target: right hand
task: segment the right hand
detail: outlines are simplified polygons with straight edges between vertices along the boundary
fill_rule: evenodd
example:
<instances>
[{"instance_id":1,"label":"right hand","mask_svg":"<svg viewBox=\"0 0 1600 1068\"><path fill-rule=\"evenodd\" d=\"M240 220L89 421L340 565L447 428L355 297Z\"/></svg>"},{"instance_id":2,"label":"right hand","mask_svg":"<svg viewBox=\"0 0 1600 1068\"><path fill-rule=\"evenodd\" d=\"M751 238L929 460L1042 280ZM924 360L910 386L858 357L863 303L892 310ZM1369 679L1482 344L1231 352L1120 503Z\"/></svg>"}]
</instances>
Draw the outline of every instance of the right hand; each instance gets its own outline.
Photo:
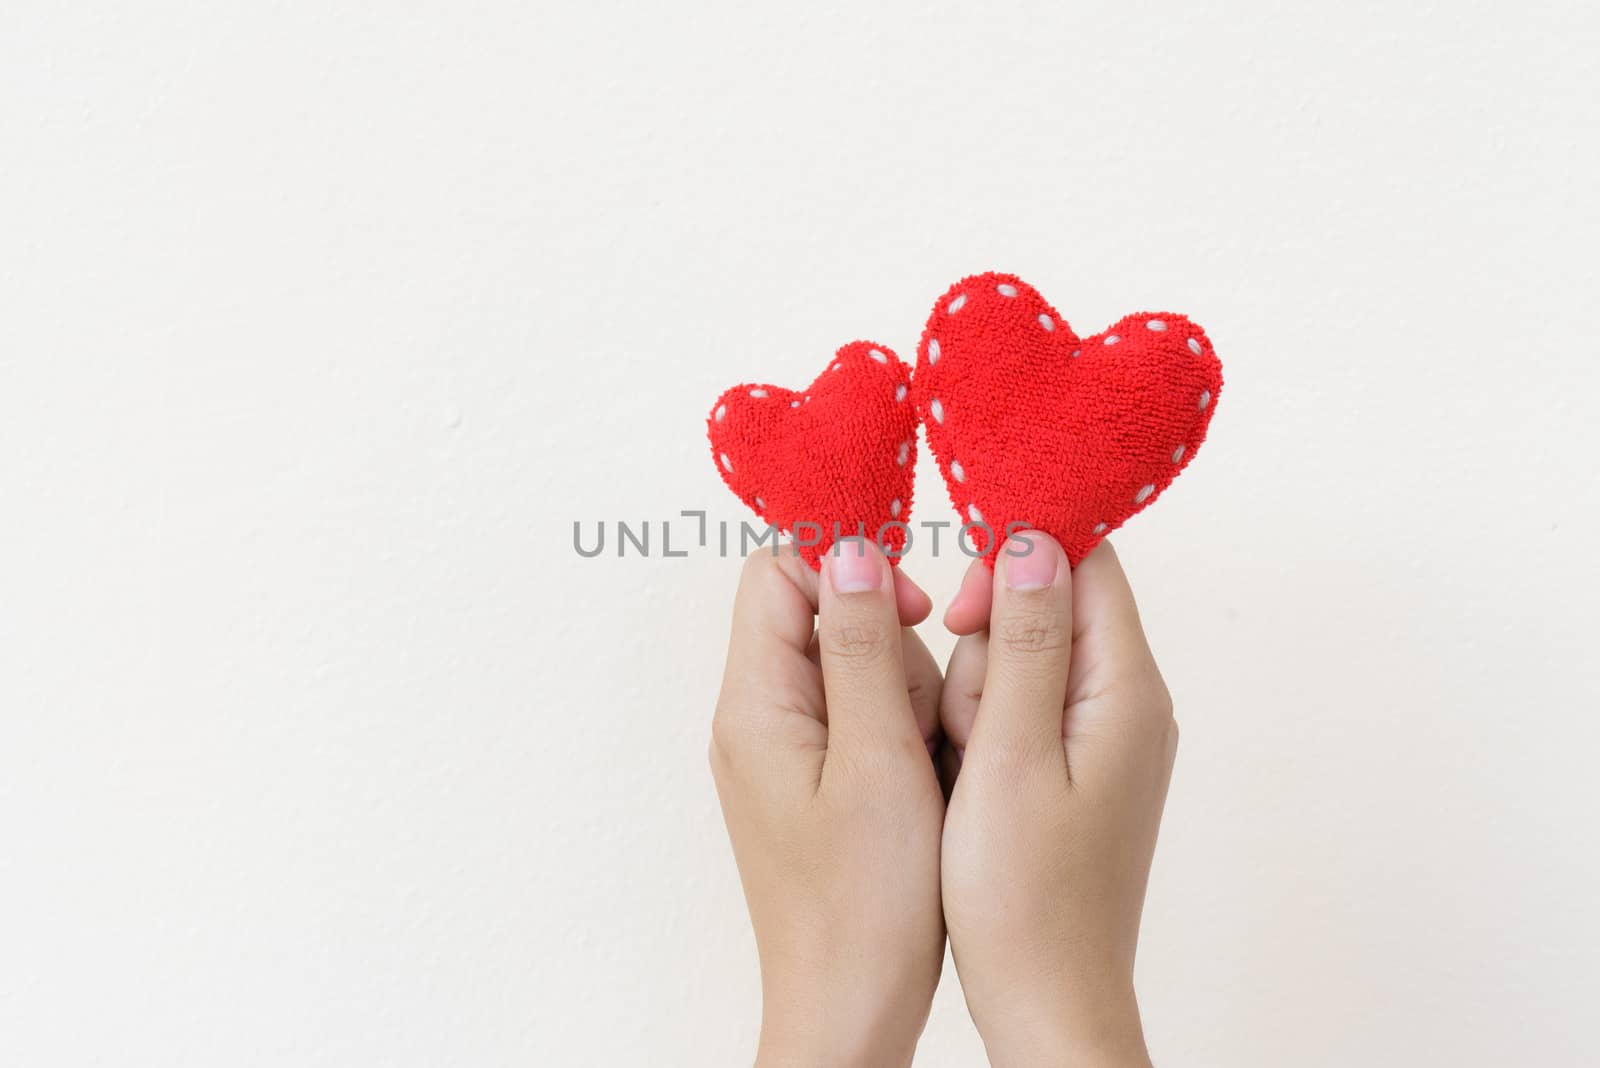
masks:
<instances>
[{"instance_id":1,"label":"right hand","mask_svg":"<svg viewBox=\"0 0 1600 1068\"><path fill-rule=\"evenodd\" d=\"M1146 642L1129 586L1111 545L1102 542L1073 573L1056 541L1039 532L1022 532L1000 551L993 574L976 561L946 615L946 625L961 636L949 662L941 703L942 727L960 762L944 824L941 860L943 904L953 956L972 1016L994 1065L1149 1065L1133 984L1133 967L1146 883L1178 741L1171 700Z\"/></svg>"}]
</instances>

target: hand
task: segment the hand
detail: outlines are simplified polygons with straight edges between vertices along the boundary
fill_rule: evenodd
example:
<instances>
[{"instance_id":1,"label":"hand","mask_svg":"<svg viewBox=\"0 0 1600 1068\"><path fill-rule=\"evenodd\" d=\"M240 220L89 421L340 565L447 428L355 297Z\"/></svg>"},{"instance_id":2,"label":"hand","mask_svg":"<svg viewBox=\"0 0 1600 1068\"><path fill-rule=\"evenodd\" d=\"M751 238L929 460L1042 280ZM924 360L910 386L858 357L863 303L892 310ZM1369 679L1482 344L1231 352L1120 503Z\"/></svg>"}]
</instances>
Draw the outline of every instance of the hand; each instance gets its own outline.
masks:
<instances>
[{"instance_id":1,"label":"hand","mask_svg":"<svg viewBox=\"0 0 1600 1068\"><path fill-rule=\"evenodd\" d=\"M789 551L751 556L741 577L725 674L713 724L710 761L747 900L761 962L763 1015L757 1065L909 1065L943 966L944 926L940 902L939 843L944 804L930 754L937 736L941 672L910 626L928 615L930 601L869 542L851 540L825 559L820 577Z\"/></svg>"},{"instance_id":2,"label":"hand","mask_svg":"<svg viewBox=\"0 0 1600 1068\"><path fill-rule=\"evenodd\" d=\"M970 1011L994 1065L1149 1065L1132 980L1145 887L1178 739L1170 698L1145 640L1130 588L1110 544L1102 543L1072 573L1058 545L1046 535L1026 531L1002 548L993 575L976 563L946 614L946 626L961 635L947 670L940 712L946 737L961 759L942 836L943 899L952 951Z\"/></svg>"}]
</instances>

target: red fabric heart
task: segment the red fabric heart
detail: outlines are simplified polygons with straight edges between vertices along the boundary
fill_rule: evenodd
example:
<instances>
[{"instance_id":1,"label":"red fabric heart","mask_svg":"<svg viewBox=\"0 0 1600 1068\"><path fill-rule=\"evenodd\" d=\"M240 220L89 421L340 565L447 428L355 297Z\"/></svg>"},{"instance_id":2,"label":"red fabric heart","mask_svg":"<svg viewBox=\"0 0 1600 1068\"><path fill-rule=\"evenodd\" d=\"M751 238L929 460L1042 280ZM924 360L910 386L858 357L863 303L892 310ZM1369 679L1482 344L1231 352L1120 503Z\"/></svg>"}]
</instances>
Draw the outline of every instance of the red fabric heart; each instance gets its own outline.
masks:
<instances>
[{"instance_id":1,"label":"red fabric heart","mask_svg":"<svg viewBox=\"0 0 1600 1068\"><path fill-rule=\"evenodd\" d=\"M801 555L815 570L837 537L876 537L893 564L904 550L911 507L916 453L916 413L909 396L910 370L888 347L858 340L838 349L835 358L807 389L797 392L770 385L738 385L721 394L706 420L713 461L727 486L768 523L792 537Z\"/></svg>"},{"instance_id":2,"label":"red fabric heart","mask_svg":"<svg viewBox=\"0 0 1600 1068\"><path fill-rule=\"evenodd\" d=\"M1074 566L1110 532L1154 501L1192 459L1202 443L1222 385L1221 366L1204 331L1180 314L1139 312L1097 334L1080 340L1062 316L1033 289L1014 275L987 272L959 281L936 303L920 340L913 398L955 506L973 525L969 536L991 565L1008 531L1027 526L1056 536Z\"/></svg>"}]
</instances>

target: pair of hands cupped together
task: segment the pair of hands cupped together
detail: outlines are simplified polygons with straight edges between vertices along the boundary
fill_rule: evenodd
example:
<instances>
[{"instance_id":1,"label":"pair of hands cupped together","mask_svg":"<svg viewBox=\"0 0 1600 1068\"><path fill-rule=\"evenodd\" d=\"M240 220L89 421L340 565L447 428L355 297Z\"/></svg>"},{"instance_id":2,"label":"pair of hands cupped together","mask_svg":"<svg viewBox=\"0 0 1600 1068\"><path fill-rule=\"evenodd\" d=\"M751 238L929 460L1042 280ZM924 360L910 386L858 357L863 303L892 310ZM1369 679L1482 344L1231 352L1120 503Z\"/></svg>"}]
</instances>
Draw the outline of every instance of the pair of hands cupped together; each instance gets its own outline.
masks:
<instances>
[{"instance_id":1,"label":"pair of hands cupped together","mask_svg":"<svg viewBox=\"0 0 1600 1068\"><path fill-rule=\"evenodd\" d=\"M1132 975L1146 882L1177 743L1171 701L1146 642L1130 589L1112 547L1103 543L1073 571L1054 539L1026 531L1005 544L993 572L975 562L944 619L959 638L944 675L912 628L932 610L928 597L868 541L844 541L815 574L791 552L750 558L737 594L727 667L713 725L710 760L745 892L760 956L764 1005L758 1065L893 1065L910 1063L940 977L947 934L969 1010L994 1065L1148 1065Z\"/></svg>"}]
</instances>

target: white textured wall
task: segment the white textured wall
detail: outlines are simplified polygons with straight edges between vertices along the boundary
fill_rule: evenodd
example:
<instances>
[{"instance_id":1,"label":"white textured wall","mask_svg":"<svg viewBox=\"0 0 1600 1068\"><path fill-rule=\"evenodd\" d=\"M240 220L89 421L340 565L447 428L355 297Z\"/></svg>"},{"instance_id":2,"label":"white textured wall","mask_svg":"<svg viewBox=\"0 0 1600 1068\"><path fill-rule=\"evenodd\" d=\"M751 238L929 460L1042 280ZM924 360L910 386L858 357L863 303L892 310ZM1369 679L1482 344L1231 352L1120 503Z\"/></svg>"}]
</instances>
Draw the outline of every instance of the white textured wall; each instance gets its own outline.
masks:
<instances>
[{"instance_id":1,"label":"white textured wall","mask_svg":"<svg viewBox=\"0 0 1600 1068\"><path fill-rule=\"evenodd\" d=\"M701 421L711 397L741 377L807 382L838 343L865 334L910 353L931 300L960 274L994 267L1024 274L1086 332L1147 305L1191 313L1214 338L1229 380L1207 449L1171 493L1118 538L1186 731L1147 911L1140 980L1153 1050L1169 1065L1594 1065L1593 994L1600 982L1596 802L1600 352L1596 275L1600 17L1591 3L1512 4L251 4L5 4L0 23L0 1062L9 1065L713 1065L748 1057L758 1014L753 946L703 756L737 564L712 557L579 561L569 547L572 520L740 515L705 458ZM969 1066L981 1052L948 969L920 1063ZM907 566L944 602L964 561L913 556ZM952 518L934 466L923 459L916 518Z\"/></svg>"}]
</instances>

